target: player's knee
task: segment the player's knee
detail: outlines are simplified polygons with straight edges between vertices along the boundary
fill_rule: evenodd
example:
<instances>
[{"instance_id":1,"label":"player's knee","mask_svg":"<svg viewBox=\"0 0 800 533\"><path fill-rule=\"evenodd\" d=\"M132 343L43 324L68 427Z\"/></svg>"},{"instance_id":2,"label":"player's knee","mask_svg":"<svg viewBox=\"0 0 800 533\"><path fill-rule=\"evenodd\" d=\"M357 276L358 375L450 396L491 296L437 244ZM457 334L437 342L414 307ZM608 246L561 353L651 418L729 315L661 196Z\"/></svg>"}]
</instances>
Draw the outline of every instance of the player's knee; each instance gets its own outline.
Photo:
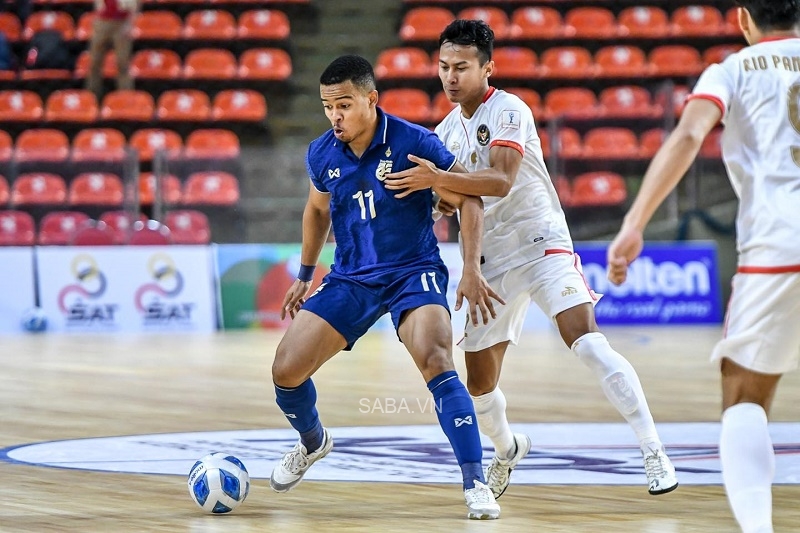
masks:
<instances>
[{"instance_id":1,"label":"player's knee","mask_svg":"<svg viewBox=\"0 0 800 533\"><path fill-rule=\"evenodd\" d=\"M279 345L272 367L272 378L274 383L279 386L286 388L291 388L296 387L303 383L307 377L300 372L286 351Z\"/></svg>"},{"instance_id":2,"label":"player's knee","mask_svg":"<svg viewBox=\"0 0 800 533\"><path fill-rule=\"evenodd\" d=\"M492 376L481 374L473 374L468 374L467 383L467 388L470 395L475 397L484 395L493 391L497 386L497 380Z\"/></svg>"},{"instance_id":3,"label":"player's knee","mask_svg":"<svg viewBox=\"0 0 800 533\"><path fill-rule=\"evenodd\" d=\"M447 350L432 350L421 362L419 366L420 370L427 381L435 377L444 372L454 370L452 358Z\"/></svg>"}]
</instances>

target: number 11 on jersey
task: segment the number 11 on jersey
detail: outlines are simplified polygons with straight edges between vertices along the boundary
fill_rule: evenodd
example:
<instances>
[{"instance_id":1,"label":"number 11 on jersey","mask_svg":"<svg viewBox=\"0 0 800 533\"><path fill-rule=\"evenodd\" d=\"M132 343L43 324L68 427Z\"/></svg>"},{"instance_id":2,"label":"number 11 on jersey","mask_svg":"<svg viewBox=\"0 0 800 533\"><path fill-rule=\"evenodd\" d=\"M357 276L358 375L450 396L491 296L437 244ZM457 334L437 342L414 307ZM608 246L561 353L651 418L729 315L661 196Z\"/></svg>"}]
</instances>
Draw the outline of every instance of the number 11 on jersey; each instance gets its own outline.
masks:
<instances>
[{"instance_id":1,"label":"number 11 on jersey","mask_svg":"<svg viewBox=\"0 0 800 533\"><path fill-rule=\"evenodd\" d=\"M434 290L439 294L441 294L441 291L436 281L436 276L435 272L430 272L421 274L421 281L424 291L429 292L431 289L427 278L430 277L430 282L433 286Z\"/></svg>"},{"instance_id":2,"label":"number 11 on jersey","mask_svg":"<svg viewBox=\"0 0 800 533\"><path fill-rule=\"evenodd\" d=\"M369 209L370 219L376 218L376 212L374 202L374 194L372 190L370 190L365 193L362 191L360 191L351 197L358 201L361 211L361 219L366 221L367 217L366 210L365 197L368 201L369 205Z\"/></svg>"}]
</instances>

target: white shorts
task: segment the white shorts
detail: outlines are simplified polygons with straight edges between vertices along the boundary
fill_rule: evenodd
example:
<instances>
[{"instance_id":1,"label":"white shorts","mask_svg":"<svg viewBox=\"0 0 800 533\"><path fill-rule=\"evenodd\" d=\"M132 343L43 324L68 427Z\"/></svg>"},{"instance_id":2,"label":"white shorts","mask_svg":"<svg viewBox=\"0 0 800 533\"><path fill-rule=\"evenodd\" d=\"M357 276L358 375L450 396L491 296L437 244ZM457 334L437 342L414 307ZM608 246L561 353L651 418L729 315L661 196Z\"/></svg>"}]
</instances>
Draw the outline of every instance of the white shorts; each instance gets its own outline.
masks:
<instances>
[{"instance_id":1,"label":"white shorts","mask_svg":"<svg viewBox=\"0 0 800 533\"><path fill-rule=\"evenodd\" d=\"M768 374L782 374L797 368L800 361L800 273L774 274L737 273L732 279L732 293L727 310L723 337L714 348L711 361L720 361L724 356L751 371Z\"/></svg>"},{"instance_id":2,"label":"white shorts","mask_svg":"<svg viewBox=\"0 0 800 533\"><path fill-rule=\"evenodd\" d=\"M494 304L497 317L485 325L473 326L469 320L465 328L464 337L458 344L464 351L473 352L485 349L502 342L509 341L514 344L518 343L529 306L533 302L548 316L552 318L564 311L581 304L588 303L596 304L601 295L596 294L588 285L583 275L579 254L561 252L547 254L534 261L512 269L486 281L505 301L506 305Z\"/></svg>"}]
</instances>

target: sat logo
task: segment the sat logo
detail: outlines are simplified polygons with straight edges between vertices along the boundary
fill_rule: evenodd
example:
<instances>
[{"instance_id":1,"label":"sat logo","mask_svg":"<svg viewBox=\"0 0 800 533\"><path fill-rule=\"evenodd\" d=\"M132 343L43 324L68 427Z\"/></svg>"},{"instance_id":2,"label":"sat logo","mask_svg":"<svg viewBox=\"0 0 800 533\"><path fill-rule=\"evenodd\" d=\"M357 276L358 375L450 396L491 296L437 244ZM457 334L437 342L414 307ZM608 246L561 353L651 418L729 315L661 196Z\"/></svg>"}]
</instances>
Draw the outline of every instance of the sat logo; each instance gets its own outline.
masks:
<instances>
[{"instance_id":1,"label":"sat logo","mask_svg":"<svg viewBox=\"0 0 800 533\"><path fill-rule=\"evenodd\" d=\"M58 295L58 308L65 316L68 326L77 326L95 324L113 325L115 319L115 315L119 308L119 304L111 303L96 303L105 294L107 287L107 279L105 275L100 269L97 262L93 256L86 254L81 254L74 257L70 266L72 276L76 282L62 288Z\"/></svg>"},{"instance_id":2,"label":"sat logo","mask_svg":"<svg viewBox=\"0 0 800 533\"><path fill-rule=\"evenodd\" d=\"M193 311L195 304L191 302L178 302L174 299L182 293L184 286L184 279L171 256L164 253L157 253L150 258L147 265L147 269L152 281L141 286L135 293L135 303L137 311L142 315L146 324L160 324L191 321Z\"/></svg>"}]
</instances>

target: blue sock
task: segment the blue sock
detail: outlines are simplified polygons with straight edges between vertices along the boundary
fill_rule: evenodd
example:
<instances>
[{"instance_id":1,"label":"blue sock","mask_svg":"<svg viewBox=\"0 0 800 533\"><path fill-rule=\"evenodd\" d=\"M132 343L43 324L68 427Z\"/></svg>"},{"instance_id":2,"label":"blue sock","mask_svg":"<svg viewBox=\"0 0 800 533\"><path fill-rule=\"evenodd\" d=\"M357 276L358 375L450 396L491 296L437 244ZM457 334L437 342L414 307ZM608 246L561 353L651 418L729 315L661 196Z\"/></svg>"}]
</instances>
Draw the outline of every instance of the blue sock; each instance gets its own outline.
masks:
<instances>
[{"instance_id":1,"label":"blue sock","mask_svg":"<svg viewBox=\"0 0 800 533\"><path fill-rule=\"evenodd\" d=\"M456 371L452 370L442 373L430 380L427 385L433 396L439 422L453 449L458 463L461 468L465 490L473 488L475 480L485 483L482 467L482 447L473 403L465 387L458 377Z\"/></svg>"},{"instance_id":2,"label":"blue sock","mask_svg":"<svg viewBox=\"0 0 800 533\"><path fill-rule=\"evenodd\" d=\"M324 435L322 426L315 405L317 397L316 390L313 382L310 378L296 388L283 388L275 385L276 402L294 429L300 433L301 442L309 453L318 449L322 444Z\"/></svg>"}]
</instances>

